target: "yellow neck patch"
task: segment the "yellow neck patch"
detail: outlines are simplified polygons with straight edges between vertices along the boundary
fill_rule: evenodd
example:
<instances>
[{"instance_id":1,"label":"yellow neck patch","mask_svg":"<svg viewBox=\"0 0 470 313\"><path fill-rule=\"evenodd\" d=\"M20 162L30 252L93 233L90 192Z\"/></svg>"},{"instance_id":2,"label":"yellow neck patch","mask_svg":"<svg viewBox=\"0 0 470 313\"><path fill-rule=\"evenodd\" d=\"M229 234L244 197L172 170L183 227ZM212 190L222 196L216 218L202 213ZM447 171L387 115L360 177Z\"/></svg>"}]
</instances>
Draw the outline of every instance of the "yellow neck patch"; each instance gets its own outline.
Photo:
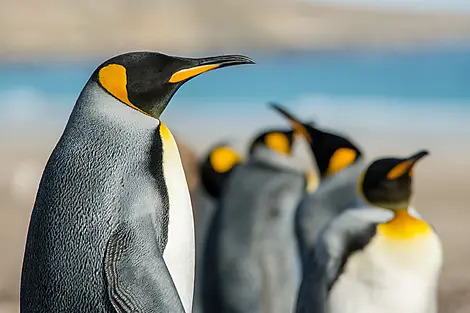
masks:
<instances>
[{"instance_id":1,"label":"yellow neck patch","mask_svg":"<svg viewBox=\"0 0 470 313\"><path fill-rule=\"evenodd\" d=\"M220 64L213 64L209 65L203 65L181 70L173 74L169 80L170 83L177 83L193 77L208 71L216 68L220 66Z\"/></svg>"},{"instance_id":2,"label":"yellow neck patch","mask_svg":"<svg viewBox=\"0 0 470 313\"><path fill-rule=\"evenodd\" d=\"M394 167L387 173L387 177L389 180L393 180L398 178L405 174L408 170L409 171L413 164L414 160L408 160L398 164ZM410 172L410 175L412 175L412 172Z\"/></svg>"},{"instance_id":3,"label":"yellow neck patch","mask_svg":"<svg viewBox=\"0 0 470 313\"><path fill-rule=\"evenodd\" d=\"M210 158L210 163L215 172L220 173L224 173L229 171L235 165L241 161L240 156L232 149L228 147L218 147L213 150L210 155L209 160Z\"/></svg>"},{"instance_id":4,"label":"yellow neck patch","mask_svg":"<svg viewBox=\"0 0 470 313\"><path fill-rule=\"evenodd\" d=\"M102 87L108 91L112 95L116 98L130 107L144 114L149 115L149 114L143 111L131 103L128 98L127 85L127 78L126 69L124 66L116 64L110 64L100 69L98 76L99 81Z\"/></svg>"},{"instance_id":5,"label":"yellow neck patch","mask_svg":"<svg viewBox=\"0 0 470 313\"><path fill-rule=\"evenodd\" d=\"M313 170L309 170L305 172L306 182L307 180L306 190L308 193L312 192L316 190L319 184L319 178L317 174Z\"/></svg>"},{"instance_id":6,"label":"yellow neck patch","mask_svg":"<svg viewBox=\"0 0 470 313\"><path fill-rule=\"evenodd\" d=\"M334 153L330 159L327 171L327 175L331 175L336 173L347 167L352 164L356 160L357 156L357 152L355 150L348 148L338 148Z\"/></svg>"},{"instance_id":7,"label":"yellow neck patch","mask_svg":"<svg viewBox=\"0 0 470 313\"><path fill-rule=\"evenodd\" d=\"M278 132L272 132L274 133L270 133L265 136L265 142L266 146L273 150L285 155L289 155L291 150L290 144L288 139L286 135L282 133Z\"/></svg>"},{"instance_id":8,"label":"yellow neck patch","mask_svg":"<svg viewBox=\"0 0 470 313\"><path fill-rule=\"evenodd\" d=\"M410 215L407 209L403 209L401 210L396 210L395 215L393 219L385 223L378 225L377 229L379 233L389 238L398 239L411 239L418 236L428 234L431 230L429 224L422 220L417 218Z\"/></svg>"},{"instance_id":9,"label":"yellow neck patch","mask_svg":"<svg viewBox=\"0 0 470 313\"><path fill-rule=\"evenodd\" d=\"M174 142L174 138L172 134L165 124L161 121L160 122L160 134L162 139L165 143Z\"/></svg>"}]
</instances>

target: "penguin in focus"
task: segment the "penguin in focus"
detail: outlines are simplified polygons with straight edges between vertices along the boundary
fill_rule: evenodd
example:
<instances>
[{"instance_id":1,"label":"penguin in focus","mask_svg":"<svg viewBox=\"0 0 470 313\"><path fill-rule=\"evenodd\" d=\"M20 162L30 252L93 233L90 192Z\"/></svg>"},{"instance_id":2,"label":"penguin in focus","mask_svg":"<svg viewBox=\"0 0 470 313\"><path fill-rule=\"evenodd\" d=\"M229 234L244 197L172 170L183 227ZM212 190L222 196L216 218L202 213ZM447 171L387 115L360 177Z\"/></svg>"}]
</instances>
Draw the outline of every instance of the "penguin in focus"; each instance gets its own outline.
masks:
<instances>
[{"instance_id":1,"label":"penguin in focus","mask_svg":"<svg viewBox=\"0 0 470 313\"><path fill-rule=\"evenodd\" d=\"M22 269L20 303L22 313L73 312L191 312L194 283L194 236L192 212L188 189L177 146L169 129L160 121L160 117L174 94L187 81L207 71L228 66L255 63L245 56L230 55L201 58L180 58L153 52L132 52L116 56L98 66L84 87L72 111L65 129L50 157L43 173L30 221Z\"/></svg>"},{"instance_id":2,"label":"penguin in focus","mask_svg":"<svg viewBox=\"0 0 470 313\"><path fill-rule=\"evenodd\" d=\"M208 229L218 203L218 200L226 183L234 169L243 161L241 155L231 146L226 142L221 142L210 148L209 151L201 163L199 169L200 175L200 185L196 193L195 224L196 250L196 268L193 313L202 313L202 300L201 283L203 274L202 269L204 249Z\"/></svg>"},{"instance_id":3,"label":"penguin in focus","mask_svg":"<svg viewBox=\"0 0 470 313\"><path fill-rule=\"evenodd\" d=\"M345 211L331 221L320 233L313 253L309 258L304 277L299 293L296 313L312 312L319 313L398 313L436 313L438 308L437 299L437 287L443 261L442 245L438 235L433 228L411 205L413 168L428 152L423 150L409 157L403 158L381 158L370 164L359 181L359 190L368 204L360 208Z\"/></svg>"},{"instance_id":4,"label":"penguin in focus","mask_svg":"<svg viewBox=\"0 0 470 313\"><path fill-rule=\"evenodd\" d=\"M283 130L274 129L261 133L252 141L247 160L235 169L226 185L219 201L219 205L212 220L207 239L204 264L203 289L203 305L205 313L220 313L239 312L264 313L291 312L300 278L296 276L299 267L297 258L293 221L295 208L305 191L307 184L304 169L293 161L292 150L295 138L301 133L294 130Z\"/></svg>"},{"instance_id":5,"label":"penguin in focus","mask_svg":"<svg viewBox=\"0 0 470 313\"><path fill-rule=\"evenodd\" d=\"M318 188L313 192L305 195L298 207L295 219L295 228L303 266L314 247L318 233L329 221L346 209L363 205L362 198L357 191L357 182L366 166L361 149L351 140L344 136L321 130L311 124L303 123L286 110L276 103L271 103L271 107L276 110L292 124L302 124L311 139L310 147L317 164L320 180Z\"/></svg>"}]
</instances>

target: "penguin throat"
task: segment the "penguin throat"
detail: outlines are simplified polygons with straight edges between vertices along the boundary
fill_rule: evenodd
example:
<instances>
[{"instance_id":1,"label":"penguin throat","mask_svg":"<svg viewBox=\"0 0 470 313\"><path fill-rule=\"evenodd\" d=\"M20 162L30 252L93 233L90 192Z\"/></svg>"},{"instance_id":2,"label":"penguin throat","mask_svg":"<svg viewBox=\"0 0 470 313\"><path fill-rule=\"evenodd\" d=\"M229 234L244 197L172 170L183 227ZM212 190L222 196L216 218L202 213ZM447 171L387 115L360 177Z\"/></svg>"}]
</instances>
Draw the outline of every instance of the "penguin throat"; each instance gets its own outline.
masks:
<instances>
[{"instance_id":1,"label":"penguin throat","mask_svg":"<svg viewBox=\"0 0 470 313\"><path fill-rule=\"evenodd\" d=\"M431 226L423 220L418 218L411 215L410 214L408 209L395 209L394 212L394 217L390 221L377 225L377 231L384 236L388 238L394 239L405 240L414 238L423 235L425 235L431 231Z\"/></svg>"},{"instance_id":2,"label":"penguin throat","mask_svg":"<svg viewBox=\"0 0 470 313\"><path fill-rule=\"evenodd\" d=\"M410 200L408 199L397 202L370 202L372 205L387 209L392 210L396 212L400 212L404 210L406 211L410 204Z\"/></svg>"},{"instance_id":3,"label":"penguin throat","mask_svg":"<svg viewBox=\"0 0 470 313\"><path fill-rule=\"evenodd\" d=\"M302 173L304 170L304 168L294 161L292 156L287 156L276 152L271 149L264 146L257 146L252 152L250 156L251 161L257 162L274 167L275 168L286 170L290 170L296 172Z\"/></svg>"}]
</instances>

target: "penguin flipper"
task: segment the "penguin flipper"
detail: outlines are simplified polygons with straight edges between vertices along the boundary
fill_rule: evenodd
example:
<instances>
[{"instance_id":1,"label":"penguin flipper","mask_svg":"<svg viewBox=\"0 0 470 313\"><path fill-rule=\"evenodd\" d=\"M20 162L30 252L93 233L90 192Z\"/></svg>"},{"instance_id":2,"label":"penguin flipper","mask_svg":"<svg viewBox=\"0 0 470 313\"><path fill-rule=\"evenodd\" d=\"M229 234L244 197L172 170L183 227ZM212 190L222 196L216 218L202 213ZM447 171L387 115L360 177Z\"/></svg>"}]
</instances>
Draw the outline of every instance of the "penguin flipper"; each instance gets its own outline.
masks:
<instances>
[{"instance_id":1,"label":"penguin flipper","mask_svg":"<svg viewBox=\"0 0 470 313\"><path fill-rule=\"evenodd\" d=\"M312 251L309 255L304 270L304 277L299 292L297 303L296 313L304 313L309 312L324 313L328 294L341 274L350 255L366 246L376 233L376 225L381 222L391 219L393 215L392 211L376 208L359 208L346 210L327 224L325 228L318 234L318 239Z\"/></svg>"},{"instance_id":2,"label":"penguin flipper","mask_svg":"<svg viewBox=\"0 0 470 313\"><path fill-rule=\"evenodd\" d=\"M131 225L127 224L120 224L108 240L104 261L104 268L110 302L118 313L143 312L185 312L175 286L159 249L156 237L150 222L144 222Z\"/></svg>"}]
</instances>

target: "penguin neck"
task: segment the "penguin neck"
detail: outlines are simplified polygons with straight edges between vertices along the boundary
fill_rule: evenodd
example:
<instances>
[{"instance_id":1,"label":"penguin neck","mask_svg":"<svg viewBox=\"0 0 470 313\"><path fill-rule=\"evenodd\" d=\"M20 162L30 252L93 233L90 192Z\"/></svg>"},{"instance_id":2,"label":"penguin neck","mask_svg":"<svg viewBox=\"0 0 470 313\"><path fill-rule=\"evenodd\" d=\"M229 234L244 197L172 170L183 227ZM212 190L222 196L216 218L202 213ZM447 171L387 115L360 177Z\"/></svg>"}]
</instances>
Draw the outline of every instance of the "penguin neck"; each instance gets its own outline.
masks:
<instances>
[{"instance_id":1,"label":"penguin neck","mask_svg":"<svg viewBox=\"0 0 470 313\"><path fill-rule=\"evenodd\" d=\"M159 120L138 111L119 101L105 91L95 82L90 80L85 87L79 97L70 118L71 122L78 120L82 123L86 123L86 120L92 121L97 126L101 125L103 131L109 129L114 132L113 137L126 134L133 136L138 133L147 132L151 135L159 124ZM86 119L84 122L83 117Z\"/></svg>"},{"instance_id":2,"label":"penguin neck","mask_svg":"<svg viewBox=\"0 0 470 313\"><path fill-rule=\"evenodd\" d=\"M405 199L402 201L392 203L388 202L374 202L373 205L387 209L391 210L396 213L396 212L400 212L407 211L409 206L410 206L410 199Z\"/></svg>"},{"instance_id":3,"label":"penguin neck","mask_svg":"<svg viewBox=\"0 0 470 313\"><path fill-rule=\"evenodd\" d=\"M302 173L305 171L297 162L295 162L292 156L285 156L268 148L263 146L260 146L255 148L252 152L250 156L250 162L256 162L276 168L276 169L285 170Z\"/></svg>"}]
</instances>

